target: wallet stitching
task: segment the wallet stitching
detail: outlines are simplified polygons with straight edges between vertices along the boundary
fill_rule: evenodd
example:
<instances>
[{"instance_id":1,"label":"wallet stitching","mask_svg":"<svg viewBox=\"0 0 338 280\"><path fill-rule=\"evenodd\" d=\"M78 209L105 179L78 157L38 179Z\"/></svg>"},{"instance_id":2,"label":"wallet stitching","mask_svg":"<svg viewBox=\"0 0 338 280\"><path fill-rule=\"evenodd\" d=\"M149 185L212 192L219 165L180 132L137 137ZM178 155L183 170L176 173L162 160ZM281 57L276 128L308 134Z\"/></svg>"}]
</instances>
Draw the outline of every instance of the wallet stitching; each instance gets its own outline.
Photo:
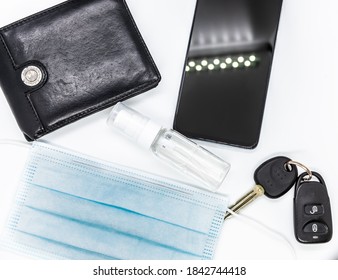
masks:
<instances>
[{"instance_id":1,"label":"wallet stitching","mask_svg":"<svg viewBox=\"0 0 338 280\"><path fill-rule=\"evenodd\" d=\"M58 5L33 15L21 20L4 27L0 29L1 32L5 32L14 28L20 26L36 19L44 16L73 3L80 0L69 0ZM145 50L147 55L148 59L153 67L153 68L159 77L160 74L154 61L153 60L151 55L143 39L141 34L138 29L131 13L125 1L126 0L122 0L123 4L127 13L127 15L130 20L132 24L133 28L141 42L141 43ZM9 55L14 68L15 70L15 62L13 58L5 45L5 47Z\"/></svg>"},{"instance_id":2,"label":"wallet stitching","mask_svg":"<svg viewBox=\"0 0 338 280\"><path fill-rule=\"evenodd\" d=\"M2 34L0 34L1 41L3 45L10 60L13 68L15 70L17 69L14 59L10 52L8 47L4 39Z\"/></svg>"},{"instance_id":3,"label":"wallet stitching","mask_svg":"<svg viewBox=\"0 0 338 280\"><path fill-rule=\"evenodd\" d=\"M127 13L128 18L131 23L133 28L141 43L146 53L148 60L156 73L156 80L145 83L124 93L122 93L112 98L94 106L80 113L66 119L58 123L53 125L48 128L43 128L40 120L38 116L30 99L26 95L26 98L34 114L36 120L39 124L40 130L35 134L47 133L55 129L68 124L82 117L111 103L116 99L125 97L129 95L136 94L141 90L150 86L156 83L160 78L160 74L154 61L139 31L128 7L125 1L126 0L122 0L123 4ZM47 15L53 12L73 3L80 0L70 0L60 4L16 22L0 29L1 32L5 32L12 29L20 26L36 19ZM2 42L4 45L13 67L16 70L15 62L1 35Z\"/></svg>"},{"instance_id":4,"label":"wallet stitching","mask_svg":"<svg viewBox=\"0 0 338 280\"><path fill-rule=\"evenodd\" d=\"M37 133L40 133L45 130L43 129L42 124L38 115L28 95L25 94L25 98L27 99L29 105L33 112L35 119L39 126Z\"/></svg>"},{"instance_id":5,"label":"wallet stitching","mask_svg":"<svg viewBox=\"0 0 338 280\"><path fill-rule=\"evenodd\" d=\"M23 19L6 26L1 29L0 30L4 32L5 32L16 27L18 27L35 19L42 17L51 13L55 11L56 10L60 9L67 5L69 5L76 1L80 1L78 0L68 0L68 1L61 3L60 4L45 10L37 13L33 15L27 17Z\"/></svg>"},{"instance_id":6,"label":"wallet stitching","mask_svg":"<svg viewBox=\"0 0 338 280\"><path fill-rule=\"evenodd\" d=\"M40 118L39 118L35 109L29 98L28 98L26 94L24 95L28 102L29 106L31 109L35 118L36 123L37 121L38 127L38 133L42 133L40 132L43 131L43 127ZM13 58L7 45L1 33L0 35L1 41L11 62L14 72L15 71L19 68L15 65L15 63L14 58Z\"/></svg>"},{"instance_id":7,"label":"wallet stitching","mask_svg":"<svg viewBox=\"0 0 338 280\"><path fill-rule=\"evenodd\" d=\"M140 38L141 43L145 50L147 55L148 59L153 67L153 69L159 77L160 75L160 74L154 61L149 51L137 26L129 9L129 8L126 3L125 0L123 0L123 4L127 12L127 15L131 22L134 30L138 36L139 40Z\"/></svg>"},{"instance_id":8,"label":"wallet stitching","mask_svg":"<svg viewBox=\"0 0 338 280\"><path fill-rule=\"evenodd\" d=\"M45 129L45 132L53 131L55 129L61 127L70 123L82 117L83 116L87 115L92 112L108 105L113 102L114 102L115 99L119 99L133 94L137 94L139 92L143 89L153 85L156 84L156 81L151 81L140 85L139 86L128 91L127 92L121 93L103 102L92 107L87 109L84 111L66 119L59 122Z\"/></svg>"}]
</instances>

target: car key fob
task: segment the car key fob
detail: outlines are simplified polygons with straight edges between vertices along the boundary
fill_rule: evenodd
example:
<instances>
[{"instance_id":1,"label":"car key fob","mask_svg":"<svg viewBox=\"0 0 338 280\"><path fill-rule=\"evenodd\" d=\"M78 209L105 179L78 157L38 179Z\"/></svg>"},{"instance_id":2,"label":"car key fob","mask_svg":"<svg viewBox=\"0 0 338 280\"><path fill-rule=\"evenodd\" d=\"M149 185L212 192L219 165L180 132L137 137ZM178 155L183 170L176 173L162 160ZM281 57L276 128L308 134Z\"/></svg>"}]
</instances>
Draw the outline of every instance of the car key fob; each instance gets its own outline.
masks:
<instances>
[{"instance_id":1,"label":"car key fob","mask_svg":"<svg viewBox=\"0 0 338 280\"><path fill-rule=\"evenodd\" d=\"M333 230L331 210L330 201L325 183L321 175L313 171L311 175L319 180L317 181L307 179L308 173L304 173L300 175L296 184L294 202L294 227L296 239L302 243L322 243L329 242L332 237Z\"/></svg>"}]
</instances>

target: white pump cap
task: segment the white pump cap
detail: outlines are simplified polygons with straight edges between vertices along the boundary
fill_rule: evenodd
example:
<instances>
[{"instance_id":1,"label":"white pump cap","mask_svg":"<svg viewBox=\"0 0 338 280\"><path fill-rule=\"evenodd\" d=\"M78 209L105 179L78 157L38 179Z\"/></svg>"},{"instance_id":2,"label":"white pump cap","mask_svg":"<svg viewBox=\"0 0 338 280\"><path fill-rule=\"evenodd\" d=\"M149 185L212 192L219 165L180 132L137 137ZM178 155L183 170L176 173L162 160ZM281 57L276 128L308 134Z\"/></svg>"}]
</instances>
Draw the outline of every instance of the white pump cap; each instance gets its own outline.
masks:
<instances>
[{"instance_id":1,"label":"white pump cap","mask_svg":"<svg viewBox=\"0 0 338 280\"><path fill-rule=\"evenodd\" d=\"M136 111L130 108L119 102L114 107L106 123L111 127L118 130L123 134L135 141L140 145L148 149L150 148L155 139L162 127L149 119L149 118L142 115Z\"/></svg>"}]
</instances>

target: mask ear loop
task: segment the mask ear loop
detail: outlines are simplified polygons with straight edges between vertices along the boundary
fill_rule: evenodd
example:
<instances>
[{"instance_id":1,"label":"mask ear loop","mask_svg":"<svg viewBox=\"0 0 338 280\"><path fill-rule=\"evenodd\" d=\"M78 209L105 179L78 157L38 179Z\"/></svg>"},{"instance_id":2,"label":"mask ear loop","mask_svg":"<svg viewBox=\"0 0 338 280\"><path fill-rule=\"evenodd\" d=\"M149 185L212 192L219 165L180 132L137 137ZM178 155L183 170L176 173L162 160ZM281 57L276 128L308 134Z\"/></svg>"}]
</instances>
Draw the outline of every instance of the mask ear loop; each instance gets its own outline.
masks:
<instances>
[{"instance_id":1,"label":"mask ear loop","mask_svg":"<svg viewBox=\"0 0 338 280\"><path fill-rule=\"evenodd\" d=\"M241 214L239 214L235 212L230 209L226 210L235 217L238 218L244 222L249 224L251 226L256 228L260 230L263 229L270 234L271 234L279 239L285 243L290 249L292 253L294 259L298 259L296 251L294 247L290 241L289 242L288 238L281 233L273 229L259 221L251 217Z\"/></svg>"},{"instance_id":2,"label":"mask ear loop","mask_svg":"<svg viewBox=\"0 0 338 280\"><path fill-rule=\"evenodd\" d=\"M0 139L0 145L11 145L23 147L28 148L32 146L32 145L33 144L22 141L9 139L8 139Z\"/></svg>"}]
</instances>

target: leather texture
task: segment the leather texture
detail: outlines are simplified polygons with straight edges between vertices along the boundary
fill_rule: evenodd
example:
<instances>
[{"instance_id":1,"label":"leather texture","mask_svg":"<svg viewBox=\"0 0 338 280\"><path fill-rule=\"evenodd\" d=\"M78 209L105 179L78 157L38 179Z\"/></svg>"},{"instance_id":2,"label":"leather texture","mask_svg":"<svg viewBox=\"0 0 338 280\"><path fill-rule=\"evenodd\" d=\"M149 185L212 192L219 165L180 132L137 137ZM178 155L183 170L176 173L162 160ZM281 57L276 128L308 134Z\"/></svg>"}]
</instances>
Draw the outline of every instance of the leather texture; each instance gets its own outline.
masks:
<instances>
[{"instance_id":1,"label":"leather texture","mask_svg":"<svg viewBox=\"0 0 338 280\"><path fill-rule=\"evenodd\" d=\"M70 0L51 8L0 29L0 85L4 93L20 127L27 140L33 140L81 118L113 105L118 102L139 94L157 86L161 78L157 68L139 32L124 0ZM42 70L43 78L42 82L34 87L25 86L21 77L22 70L29 65L37 66Z\"/></svg>"}]
</instances>

